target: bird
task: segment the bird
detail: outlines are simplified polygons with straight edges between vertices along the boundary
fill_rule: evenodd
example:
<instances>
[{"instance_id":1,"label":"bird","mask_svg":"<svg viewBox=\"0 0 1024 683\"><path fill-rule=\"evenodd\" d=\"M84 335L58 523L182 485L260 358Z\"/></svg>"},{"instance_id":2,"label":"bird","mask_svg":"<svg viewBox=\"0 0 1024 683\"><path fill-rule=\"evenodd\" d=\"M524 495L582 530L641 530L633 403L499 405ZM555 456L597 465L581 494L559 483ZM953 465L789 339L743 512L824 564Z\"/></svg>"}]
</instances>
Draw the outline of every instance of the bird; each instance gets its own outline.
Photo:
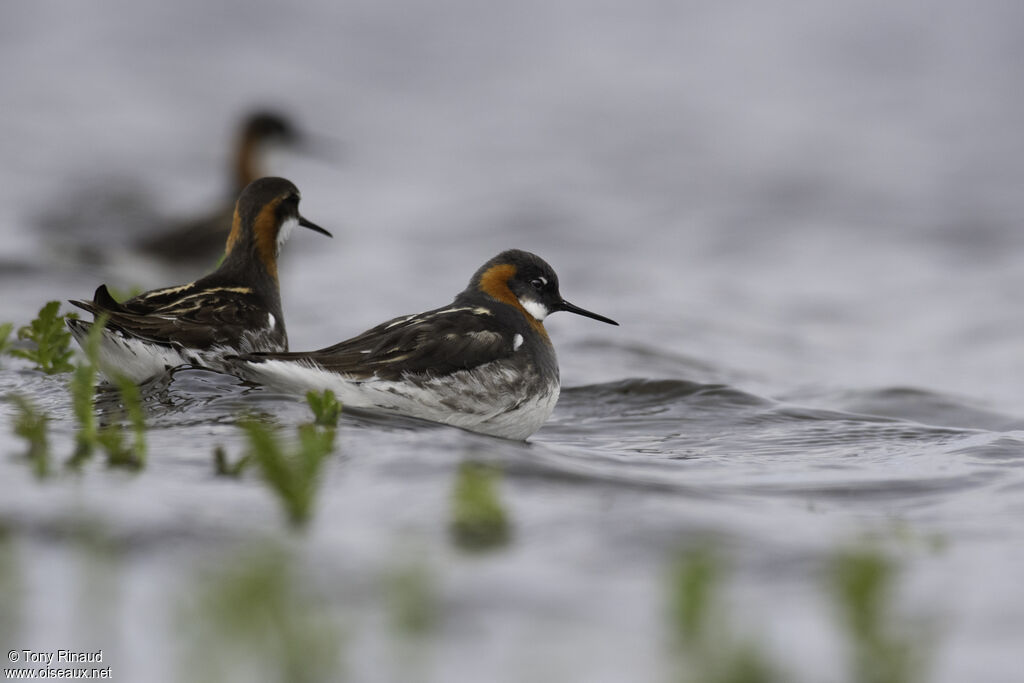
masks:
<instances>
[{"instance_id":1,"label":"bird","mask_svg":"<svg viewBox=\"0 0 1024 683\"><path fill-rule=\"evenodd\" d=\"M280 296L277 261L281 248L297 224L330 237L331 233L304 218L299 212L300 192L294 184L283 178L271 177L254 180L238 196L222 264L213 272L189 284L148 291L120 303L100 284L91 301L73 300L69 302L105 321L98 349L99 368L109 379L119 375L139 383L170 368L185 364L217 369L224 354L287 350L288 344ZM66 322L77 342L85 349L92 322L71 318Z\"/></svg>"},{"instance_id":2,"label":"bird","mask_svg":"<svg viewBox=\"0 0 1024 683\"><path fill-rule=\"evenodd\" d=\"M265 175L261 161L265 149L274 143L293 148L301 148L306 138L284 113L260 108L250 113L241 123L232 156L230 199L209 214L164 227L159 233L139 239L134 246L136 251L155 259L179 264L193 262L214 261L232 227L233 201L251 182Z\"/></svg>"},{"instance_id":3,"label":"bird","mask_svg":"<svg viewBox=\"0 0 1024 683\"><path fill-rule=\"evenodd\" d=\"M543 323L551 312L566 311L617 326L617 322L569 303L560 294L558 277L550 265L534 253L511 248L490 259L474 273L467 287L448 305L422 313L393 318L347 340L319 350L307 352L258 352L228 358L229 371L245 379L286 391L332 390L344 405L406 415L512 440L527 440L551 415L560 393L559 371L555 351Z\"/></svg>"}]
</instances>

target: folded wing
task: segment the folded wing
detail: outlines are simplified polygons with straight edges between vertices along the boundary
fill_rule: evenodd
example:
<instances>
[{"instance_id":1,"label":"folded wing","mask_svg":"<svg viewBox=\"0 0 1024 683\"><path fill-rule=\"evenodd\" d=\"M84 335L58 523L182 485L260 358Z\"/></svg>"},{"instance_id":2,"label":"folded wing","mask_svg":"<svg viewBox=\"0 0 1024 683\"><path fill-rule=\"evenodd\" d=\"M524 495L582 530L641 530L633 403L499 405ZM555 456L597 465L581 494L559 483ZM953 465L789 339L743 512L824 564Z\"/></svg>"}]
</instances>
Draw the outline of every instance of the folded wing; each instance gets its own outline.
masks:
<instances>
[{"instance_id":1,"label":"folded wing","mask_svg":"<svg viewBox=\"0 0 1024 683\"><path fill-rule=\"evenodd\" d=\"M344 374L356 379L377 378L391 381L414 375L442 376L460 370L467 370L511 355L514 351L512 338L495 329L492 315L478 313L473 309L450 308L388 321L355 337L314 352L260 353L239 356L244 360L256 362L273 359L308 363L327 371Z\"/></svg>"}]
</instances>

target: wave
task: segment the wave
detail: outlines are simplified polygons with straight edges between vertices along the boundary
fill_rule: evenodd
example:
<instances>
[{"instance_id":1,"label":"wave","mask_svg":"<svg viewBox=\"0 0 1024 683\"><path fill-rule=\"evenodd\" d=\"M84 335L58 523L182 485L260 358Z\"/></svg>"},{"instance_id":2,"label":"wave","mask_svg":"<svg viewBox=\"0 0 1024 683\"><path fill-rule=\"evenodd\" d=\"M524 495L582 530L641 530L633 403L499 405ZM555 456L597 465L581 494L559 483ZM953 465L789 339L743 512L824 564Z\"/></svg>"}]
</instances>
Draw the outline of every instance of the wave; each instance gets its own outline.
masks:
<instances>
[{"instance_id":1,"label":"wave","mask_svg":"<svg viewBox=\"0 0 1024 683\"><path fill-rule=\"evenodd\" d=\"M973 400L955 395L911 387L896 386L857 390L849 390L808 396L803 399L853 413L884 417L943 427L995 431L1008 431L1024 429L1024 419L1001 413L979 405Z\"/></svg>"}]
</instances>

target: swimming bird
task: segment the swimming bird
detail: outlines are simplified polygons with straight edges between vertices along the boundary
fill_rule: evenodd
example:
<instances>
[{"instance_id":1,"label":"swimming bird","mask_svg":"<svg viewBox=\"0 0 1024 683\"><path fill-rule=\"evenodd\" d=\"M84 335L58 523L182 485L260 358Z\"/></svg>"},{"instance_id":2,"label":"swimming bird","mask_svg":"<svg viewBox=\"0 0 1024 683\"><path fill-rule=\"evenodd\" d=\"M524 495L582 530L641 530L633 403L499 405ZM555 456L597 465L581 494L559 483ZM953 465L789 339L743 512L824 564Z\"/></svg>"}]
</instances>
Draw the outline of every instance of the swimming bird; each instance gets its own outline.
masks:
<instances>
[{"instance_id":1,"label":"swimming bird","mask_svg":"<svg viewBox=\"0 0 1024 683\"><path fill-rule=\"evenodd\" d=\"M305 137L283 113L267 110L257 110L248 115L240 126L232 156L230 199L210 214L167 227L156 235L148 236L137 242L137 250L157 259L178 263L212 261L216 258L231 230L234 210L233 201L251 182L265 175L262 162L263 152L273 144L294 148L302 148Z\"/></svg>"},{"instance_id":2,"label":"swimming bird","mask_svg":"<svg viewBox=\"0 0 1024 683\"><path fill-rule=\"evenodd\" d=\"M614 325L615 321L575 306L561 297L557 275L549 264L533 253L508 249L484 263L450 305L422 313L392 319L346 341L313 352L255 353L229 359L231 372L287 391L332 390L343 404L398 413L510 439L525 440L541 426L551 414L561 391L556 354L542 321L551 313L564 310Z\"/></svg>"},{"instance_id":3,"label":"swimming bird","mask_svg":"<svg viewBox=\"0 0 1024 683\"><path fill-rule=\"evenodd\" d=\"M108 317L99 348L99 368L109 377L119 374L138 382L185 363L218 369L223 354L287 350L288 344L280 297L277 261L281 248L296 224L331 237L330 233L299 214L300 191L287 179L270 177L253 181L241 192L234 209L233 222L222 264L212 273L189 284L149 291L119 303L112 297L104 284L98 288L91 302L72 300L72 304L95 315ZM82 347L93 323L69 318L68 325Z\"/></svg>"}]
</instances>

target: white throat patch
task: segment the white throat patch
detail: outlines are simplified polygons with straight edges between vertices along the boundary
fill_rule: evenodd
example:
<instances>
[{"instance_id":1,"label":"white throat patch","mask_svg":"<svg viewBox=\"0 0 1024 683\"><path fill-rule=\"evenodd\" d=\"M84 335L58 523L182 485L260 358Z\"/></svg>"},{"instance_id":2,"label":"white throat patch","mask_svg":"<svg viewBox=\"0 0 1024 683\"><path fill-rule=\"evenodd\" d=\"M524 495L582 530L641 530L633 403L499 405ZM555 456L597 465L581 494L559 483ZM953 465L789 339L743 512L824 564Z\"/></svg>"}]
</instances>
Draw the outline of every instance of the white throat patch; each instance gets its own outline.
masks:
<instances>
[{"instance_id":1,"label":"white throat patch","mask_svg":"<svg viewBox=\"0 0 1024 683\"><path fill-rule=\"evenodd\" d=\"M524 309L534 318L538 321L542 321L548 316L550 312L546 306L536 300L523 298L519 300Z\"/></svg>"},{"instance_id":2,"label":"white throat patch","mask_svg":"<svg viewBox=\"0 0 1024 683\"><path fill-rule=\"evenodd\" d=\"M290 217L283 222L278 232L276 245L278 254L279 254L284 244L290 237L292 232L298 223L298 217Z\"/></svg>"}]
</instances>

